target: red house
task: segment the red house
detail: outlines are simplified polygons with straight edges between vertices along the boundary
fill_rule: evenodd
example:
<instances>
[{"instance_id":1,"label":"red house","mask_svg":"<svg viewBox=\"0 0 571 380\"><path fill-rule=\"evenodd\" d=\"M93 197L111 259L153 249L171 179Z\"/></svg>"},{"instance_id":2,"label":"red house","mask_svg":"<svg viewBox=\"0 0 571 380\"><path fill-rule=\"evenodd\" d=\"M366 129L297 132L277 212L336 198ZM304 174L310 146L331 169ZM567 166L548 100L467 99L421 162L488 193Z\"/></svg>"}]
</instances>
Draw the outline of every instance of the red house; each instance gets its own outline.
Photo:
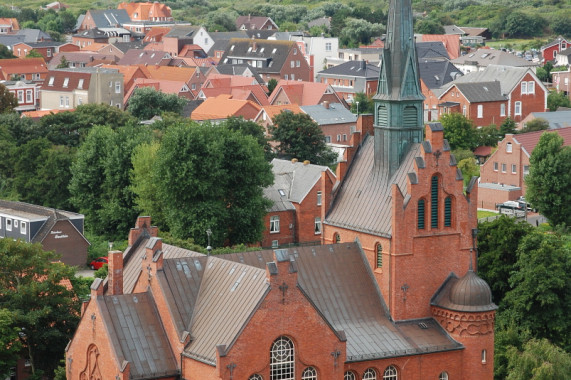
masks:
<instances>
[{"instance_id":1,"label":"red house","mask_svg":"<svg viewBox=\"0 0 571 380\"><path fill-rule=\"evenodd\" d=\"M13 46L13 51L15 56L19 58L25 58L32 50L36 50L41 55L48 64L56 54L60 52L76 52L80 50L80 47L75 45L71 43L64 43L52 41L41 41L43 42L27 43L18 43Z\"/></svg>"},{"instance_id":2,"label":"red house","mask_svg":"<svg viewBox=\"0 0 571 380\"><path fill-rule=\"evenodd\" d=\"M37 82L29 81L7 81L3 83L9 91L15 96L18 101L18 106L14 110L18 112L34 111L38 108L39 102L39 88Z\"/></svg>"},{"instance_id":3,"label":"red house","mask_svg":"<svg viewBox=\"0 0 571 380\"><path fill-rule=\"evenodd\" d=\"M560 35L559 37L547 44L541 47L540 50L543 58L542 65L549 61L554 61L558 53L563 50L570 46L570 42Z\"/></svg>"}]
</instances>

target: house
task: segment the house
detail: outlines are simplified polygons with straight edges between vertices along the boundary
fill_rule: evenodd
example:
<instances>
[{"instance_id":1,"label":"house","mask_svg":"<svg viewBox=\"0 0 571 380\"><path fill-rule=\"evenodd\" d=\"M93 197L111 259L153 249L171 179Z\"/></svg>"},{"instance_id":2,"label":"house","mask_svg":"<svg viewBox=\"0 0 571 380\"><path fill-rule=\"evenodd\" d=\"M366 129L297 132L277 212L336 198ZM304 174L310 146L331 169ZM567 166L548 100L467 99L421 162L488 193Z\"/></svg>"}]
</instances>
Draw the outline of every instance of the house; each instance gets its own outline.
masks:
<instances>
[{"instance_id":1,"label":"house","mask_svg":"<svg viewBox=\"0 0 571 380\"><path fill-rule=\"evenodd\" d=\"M84 236L84 216L77 213L14 201L0 200L0 238L21 239L29 243L38 243L42 245L43 249L48 251L53 250L61 256L61 261L71 266L82 266L86 264L87 258L87 249L90 244Z\"/></svg>"},{"instance_id":2,"label":"house","mask_svg":"<svg viewBox=\"0 0 571 380\"><path fill-rule=\"evenodd\" d=\"M320 232L320 223L315 224L317 220L321 221L329 203L330 190L335 182L335 174L326 166L314 165L307 161L273 159L271 164L274 175L274 184L264 190L264 196L273 203L265 218L266 229L263 235L261 246L276 248L294 243L310 243L319 244L321 239Z\"/></svg>"},{"instance_id":3,"label":"house","mask_svg":"<svg viewBox=\"0 0 571 380\"><path fill-rule=\"evenodd\" d=\"M331 103L345 103L342 97L337 94L330 84L322 83L308 82L302 81L280 80L276 86L269 99L270 104L274 105L291 104L296 104L300 106L316 105L327 101Z\"/></svg>"},{"instance_id":4,"label":"house","mask_svg":"<svg viewBox=\"0 0 571 380\"><path fill-rule=\"evenodd\" d=\"M284 104L282 105L269 105L262 107L259 112L253 120L255 122L259 124L264 128L265 132L268 137L270 136L269 129L269 125L273 125L273 118L282 112L286 112L301 113L303 112L300 107L296 104ZM277 143L270 141L273 146L277 145Z\"/></svg>"},{"instance_id":5,"label":"house","mask_svg":"<svg viewBox=\"0 0 571 380\"><path fill-rule=\"evenodd\" d=\"M230 75L220 74L212 72L208 76L201 89L198 91L197 98L201 99L205 99L223 94L232 95L232 99L236 99L249 100L261 106L269 105L267 94L267 89L265 85L260 85L255 77L247 77L236 75Z\"/></svg>"},{"instance_id":6,"label":"house","mask_svg":"<svg viewBox=\"0 0 571 380\"><path fill-rule=\"evenodd\" d=\"M123 109L123 76L117 69L87 68L81 68L52 70L47 74L47 78L42 85L40 91L40 110L65 109L73 109L82 104L96 104L103 103Z\"/></svg>"},{"instance_id":7,"label":"house","mask_svg":"<svg viewBox=\"0 0 571 380\"><path fill-rule=\"evenodd\" d=\"M338 49L338 57L333 57L327 58L324 67L326 68L330 68L349 61L359 61L363 60L375 65L379 63L381 59L382 49L381 47L373 46L366 47L352 48Z\"/></svg>"},{"instance_id":8,"label":"house","mask_svg":"<svg viewBox=\"0 0 571 380\"><path fill-rule=\"evenodd\" d=\"M266 82L272 79L281 80L279 79L310 81L312 77L309 65L300 51L297 43L290 41L278 41L247 39L231 39L228 46L220 60L221 64L248 64L256 69Z\"/></svg>"},{"instance_id":9,"label":"house","mask_svg":"<svg viewBox=\"0 0 571 380\"><path fill-rule=\"evenodd\" d=\"M61 10L69 8L69 6L68 5L58 1L56 1L54 2L49 3L43 7L42 8L42 9L47 10L55 10L56 12Z\"/></svg>"},{"instance_id":10,"label":"house","mask_svg":"<svg viewBox=\"0 0 571 380\"><path fill-rule=\"evenodd\" d=\"M237 30L239 31L227 32L211 32L209 33L214 42L214 43L210 50L206 52L210 55L208 56L220 59L228 46L231 39L235 38L246 39L250 36L243 30Z\"/></svg>"},{"instance_id":11,"label":"house","mask_svg":"<svg viewBox=\"0 0 571 380\"><path fill-rule=\"evenodd\" d=\"M59 68L80 68L103 64L114 64L118 62L119 58L113 54L99 53L86 50L73 52L60 52L54 56L48 65L49 70L53 70Z\"/></svg>"},{"instance_id":12,"label":"house","mask_svg":"<svg viewBox=\"0 0 571 380\"><path fill-rule=\"evenodd\" d=\"M520 129L526 126L527 123L533 120L537 119L541 119L546 121L549 125L549 130L571 127L571 110L558 110L554 112L533 112L529 114L526 118L524 118L520 124Z\"/></svg>"},{"instance_id":13,"label":"house","mask_svg":"<svg viewBox=\"0 0 571 380\"><path fill-rule=\"evenodd\" d=\"M441 59L419 58L419 70L421 85L421 91L425 98L424 105L424 121L436 121L439 117L439 112L438 105L440 104L439 97L444 89L446 89L446 85L464 74L456 68L449 60Z\"/></svg>"},{"instance_id":14,"label":"house","mask_svg":"<svg viewBox=\"0 0 571 380\"><path fill-rule=\"evenodd\" d=\"M420 42L442 42L449 56L452 60L456 59L460 57L460 40L458 35L445 34L443 35L433 35L425 34L420 36Z\"/></svg>"},{"instance_id":15,"label":"house","mask_svg":"<svg viewBox=\"0 0 571 380\"><path fill-rule=\"evenodd\" d=\"M300 106L301 110L310 116L312 120L318 124L324 135L326 143L348 144L352 134L356 131L357 116L350 111L342 103L331 103L324 101L323 103L316 105Z\"/></svg>"},{"instance_id":16,"label":"house","mask_svg":"<svg viewBox=\"0 0 571 380\"><path fill-rule=\"evenodd\" d=\"M103 31L96 27L90 29L82 30L72 36L72 43L82 48L89 46L95 43L101 44L105 44L109 43L109 36Z\"/></svg>"},{"instance_id":17,"label":"house","mask_svg":"<svg viewBox=\"0 0 571 380\"><path fill-rule=\"evenodd\" d=\"M308 22L308 28L310 29L313 27L323 27L328 31L330 30L331 20L333 18L324 16L323 17L312 20Z\"/></svg>"},{"instance_id":18,"label":"house","mask_svg":"<svg viewBox=\"0 0 571 380\"><path fill-rule=\"evenodd\" d=\"M312 74L312 81L316 81L318 72L322 70L328 59L333 58L338 56L339 46L339 42L337 37L329 37L319 36L315 37L295 36L290 36L290 40L298 42L298 47L304 56L310 67Z\"/></svg>"},{"instance_id":19,"label":"house","mask_svg":"<svg viewBox=\"0 0 571 380\"><path fill-rule=\"evenodd\" d=\"M467 46L485 45L486 40L490 40L492 37L492 35L488 28L472 27L459 27L455 25L448 25L444 26L445 34L450 34L459 35L462 45Z\"/></svg>"},{"instance_id":20,"label":"house","mask_svg":"<svg viewBox=\"0 0 571 380\"><path fill-rule=\"evenodd\" d=\"M149 87L161 92L165 94L174 95L178 97L185 98L190 100L194 99L194 97L186 83L181 80L150 79L142 78L135 78L130 88L126 89L126 91L123 103L125 109L127 109L129 101L135 90L142 88Z\"/></svg>"},{"instance_id":21,"label":"house","mask_svg":"<svg viewBox=\"0 0 571 380\"><path fill-rule=\"evenodd\" d=\"M34 111L38 108L39 102L39 89L38 82L30 81L2 81L1 83L5 86L8 91L12 93L18 102L18 106L13 110L19 112Z\"/></svg>"},{"instance_id":22,"label":"house","mask_svg":"<svg viewBox=\"0 0 571 380\"><path fill-rule=\"evenodd\" d=\"M172 28L169 33L168 33L162 37L162 49L176 58L186 45L198 45L203 51L208 52L214 44L214 41L204 27L200 26L189 26L177 25Z\"/></svg>"},{"instance_id":23,"label":"house","mask_svg":"<svg viewBox=\"0 0 571 380\"><path fill-rule=\"evenodd\" d=\"M7 34L15 32L19 30L20 29L18 21L16 18L0 18L0 34Z\"/></svg>"},{"instance_id":24,"label":"house","mask_svg":"<svg viewBox=\"0 0 571 380\"><path fill-rule=\"evenodd\" d=\"M88 10L85 15L80 16L80 21L77 30L79 31L97 28L103 31L110 28L119 28L123 26L123 24L131 21L128 14L125 9L106 9L102 10Z\"/></svg>"},{"instance_id":25,"label":"house","mask_svg":"<svg viewBox=\"0 0 571 380\"><path fill-rule=\"evenodd\" d=\"M491 124L500 125L507 116L519 124L530 112L545 112L547 105L547 99L548 91L544 84L539 80L532 69L523 67L515 67L491 65L486 70L472 73L459 77L454 81L449 83L439 97L441 108L440 114L451 111L456 112L462 112L478 126L486 126Z\"/></svg>"},{"instance_id":26,"label":"house","mask_svg":"<svg viewBox=\"0 0 571 380\"><path fill-rule=\"evenodd\" d=\"M152 2L123 2L118 5L118 9L125 9L132 22L133 21L173 21L172 12L171 8L164 4L157 2Z\"/></svg>"},{"instance_id":27,"label":"house","mask_svg":"<svg viewBox=\"0 0 571 380\"><path fill-rule=\"evenodd\" d=\"M478 192L478 208L495 209L496 204L502 203L509 200L516 200L521 196L525 196L526 191L525 176L529 173L530 157L542 134L548 132L554 132L558 134L563 138L565 147L571 145L571 127L566 127L558 129L543 131L530 132L516 135L510 134L506 134L505 138L498 144L498 148L480 168L480 180Z\"/></svg>"},{"instance_id":28,"label":"house","mask_svg":"<svg viewBox=\"0 0 571 380\"><path fill-rule=\"evenodd\" d=\"M205 99L192 113L190 118L195 121L206 121L219 122L225 120L230 117L242 117L246 120L253 120L255 116L259 113L261 107L257 104L249 100L237 99L233 99L232 95L224 94L216 97Z\"/></svg>"},{"instance_id":29,"label":"house","mask_svg":"<svg viewBox=\"0 0 571 380\"><path fill-rule=\"evenodd\" d=\"M566 66L568 67L571 63L571 58L570 60L571 54L571 47L567 47L569 48L560 51L557 55L555 59L555 66Z\"/></svg>"},{"instance_id":30,"label":"house","mask_svg":"<svg viewBox=\"0 0 571 380\"><path fill-rule=\"evenodd\" d=\"M172 59L172 56L168 53L164 51L159 51L136 49L129 49L117 63L117 65L127 66L130 65L168 65Z\"/></svg>"},{"instance_id":31,"label":"house","mask_svg":"<svg viewBox=\"0 0 571 380\"><path fill-rule=\"evenodd\" d=\"M465 74L472 72L482 71L487 67L491 65L511 66L514 67L530 68L534 71L538 64L532 62L507 52L501 50L483 49L479 49L474 52L469 53L452 60L452 63Z\"/></svg>"},{"instance_id":32,"label":"house","mask_svg":"<svg viewBox=\"0 0 571 380\"><path fill-rule=\"evenodd\" d=\"M571 43L562 36L558 36L556 39L541 47L540 52L543 59L541 63L544 64L551 61L555 61L556 58L559 53L560 52L567 49Z\"/></svg>"},{"instance_id":33,"label":"house","mask_svg":"<svg viewBox=\"0 0 571 380\"><path fill-rule=\"evenodd\" d=\"M46 63L49 63L55 55L61 52L73 52L81 50L79 47L71 43L64 43L52 41L44 41L40 42L18 43L13 46L13 53L16 57L20 58L24 58L33 50L37 51L44 59Z\"/></svg>"},{"instance_id":34,"label":"house","mask_svg":"<svg viewBox=\"0 0 571 380\"><path fill-rule=\"evenodd\" d=\"M36 82L40 82L44 80L48 71L47 66L43 58L15 58L11 59L0 59L0 80L31 80Z\"/></svg>"},{"instance_id":35,"label":"house","mask_svg":"<svg viewBox=\"0 0 571 380\"><path fill-rule=\"evenodd\" d=\"M493 376L495 310L489 286L475 273L474 230L477 225L474 179L464 195L463 181L438 123L426 126L427 139L423 140L422 98L412 43L412 10L410 1L390 1L388 26L390 42L382 60L392 68L381 67L379 90L375 99L375 136L354 133L355 150L349 171L332 187L321 190L333 197L324 221L314 220L310 233L321 236L322 245L235 253L226 255L165 257L175 250L157 238L148 218L140 218L130 233L127 251L110 251L109 281L95 280L76 333L66 352L66 374L71 378L94 377L98 378L233 379L326 379L330 380L383 379L438 379L491 380ZM383 110L390 107L391 115L405 115L390 123ZM404 63L401 59L405 49L411 54ZM307 201L317 204L318 198L310 195ZM129 319L129 328L120 327ZM401 74L413 72L412 78Z\"/></svg>"},{"instance_id":36,"label":"house","mask_svg":"<svg viewBox=\"0 0 571 380\"><path fill-rule=\"evenodd\" d=\"M349 61L333 67L318 72L316 82L319 83L325 83L331 86L335 92L347 102L352 103L356 94L363 93L369 96L375 95L378 82L379 70L378 66L372 65L361 59L361 61Z\"/></svg>"},{"instance_id":37,"label":"house","mask_svg":"<svg viewBox=\"0 0 571 380\"><path fill-rule=\"evenodd\" d=\"M236 20L236 30L269 30L276 31L280 29L275 22L269 17L246 15L248 16L239 16Z\"/></svg>"}]
</instances>

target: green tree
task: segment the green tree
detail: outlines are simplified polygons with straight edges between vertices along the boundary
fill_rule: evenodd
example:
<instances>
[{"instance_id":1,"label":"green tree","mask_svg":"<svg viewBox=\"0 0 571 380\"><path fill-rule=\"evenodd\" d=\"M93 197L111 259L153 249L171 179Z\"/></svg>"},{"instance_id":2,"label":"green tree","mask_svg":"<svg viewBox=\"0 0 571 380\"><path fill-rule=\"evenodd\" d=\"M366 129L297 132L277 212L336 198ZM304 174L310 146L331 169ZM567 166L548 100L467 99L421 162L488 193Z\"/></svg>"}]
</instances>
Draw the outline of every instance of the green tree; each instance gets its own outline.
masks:
<instances>
[{"instance_id":1,"label":"green tree","mask_svg":"<svg viewBox=\"0 0 571 380\"><path fill-rule=\"evenodd\" d=\"M319 165L328 165L334 163L336 159L336 154L326 145L324 135L318 124L311 119L308 114L288 112L282 112L274 117L273 124L269 128L269 132L272 136L272 140L278 143L276 149L279 156L290 159L295 158L302 160L309 160L311 163Z\"/></svg>"},{"instance_id":2,"label":"green tree","mask_svg":"<svg viewBox=\"0 0 571 380\"><path fill-rule=\"evenodd\" d=\"M525 345L522 351L513 346L508 349L508 374L505 380L527 380L531 379L538 380L568 380L571 373L571 354L556 346L551 343L546 339L531 339Z\"/></svg>"},{"instance_id":3,"label":"green tree","mask_svg":"<svg viewBox=\"0 0 571 380\"><path fill-rule=\"evenodd\" d=\"M32 49L26 56L26 58L43 58L42 54L37 51L36 49Z\"/></svg>"},{"instance_id":4,"label":"green tree","mask_svg":"<svg viewBox=\"0 0 571 380\"><path fill-rule=\"evenodd\" d=\"M552 19L549 25L553 32L558 35L568 36L571 35L571 23L568 22L571 18L571 14L568 10L566 14L561 11Z\"/></svg>"},{"instance_id":5,"label":"green tree","mask_svg":"<svg viewBox=\"0 0 571 380\"><path fill-rule=\"evenodd\" d=\"M236 19L238 15L234 12L220 12L218 9L209 13L206 17L206 22L205 27L210 31L227 32L236 30Z\"/></svg>"},{"instance_id":6,"label":"green tree","mask_svg":"<svg viewBox=\"0 0 571 380\"><path fill-rule=\"evenodd\" d=\"M530 339L530 332L522 329L512 321L505 321L501 311L496 314L496 322L494 342L494 379L499 380L505 380L508 374L509 358L509 354L510 349L514 348L518 350L522 350L525 343Z\"/></svg>"},{"instance_id":7,"label":"green tree","mask_svg":"<svg viewBox=\"0 0 571 380\"><path fill-rule=\"evenodd\" d=\"M263 219L270 204L263 196L263 189L274 181L270 165L265 159L263 150L255 139L220 125L198 124L190 122L181 122L170 127L166 132L157 153L153 173L157 188L157 194L162 204L170 231L175 238L183 239L192 237L196 243L204 246L207 242L206 229L212 230L212 246L217 246L256 242L260 240L264 225Z\"/></svg>"},{"instance_id":8,"label":"green tree","mask_svg":"<svg viewBox=\"0 0 571 380\"><path fill-rule=\"evenodd\" d=\"M374 103L371 98L364 93L360 93L356 93L353 101L351 104L351 112L357 114L357 101L358 103L358 114L369 114L374 112Z\"/></svg>"},{"instance_id":9,"label":"green tree","mask_svg":"<svg viewBox=\"0 0 571 380\"><path fill-rule=\"evenodd\" d=\"M571 337L569 333L571 326L571 321L568 317L571 312L571 278L569 274L571 270L571 254L568 244L566 247L561 236L557 234L550 234L534 231L525 236L519 245L517 253L517 260L509 280L509 284L512 289L505 294L504 300L506 316L512 320L522 329L529 330L534 338L540 339L545 338L568 351L571 347Z\"/></svg>"},{"instance_id":10,"label":"green tree","mask_svg":"<svg viewBox=\"0 0 571 380\"><path fill-rule=\"evenodd\" d=\"M166 94L149 87L145 87L135 90L128 103L127 110L134 116L140 120L146 120L150 119L154 116L160 115L164 112L173 112L179 114L181 113L187 101L173 94Z\"/></svg>"},{"instance_id":11,"label":"green tree","mask_svg":"<svg viewBox=\"0 0 571 380\"><path fill-rule=\"evenodd\" d=\"M535 15L531 16L519 11L515 11L507 15L505 24L506 32L511 38L524 37L530 37L540 35L543 29L547 24L546 20L539 15Z\"/></svg>"},{"instance_id":12,"label":"green tree","mask_svg":"<svg viewBox=\"0 0 571 380\"><path fill-rule=\"evenodd\" d=\"M62 356L65 348L72 336L79 320L80 302L73 289L66 288L65 283L74 277L74 269L63 264L54 262L57 258L56 253L43 251L41 245L26 243L20 240L0 239L0 305L11 311L13 318L13 326L18 328L20 341L26 357L30 360L32 374L36 375L42 372L50 377Z\"/></svg>"},{"instance_id":13,"label":"green tree","mask_svg":"<svg viewBox=\"0 0 571 380\"><path fill-rule=\"evenodd\" d=\"M530 159L530 173L524 178L527 186L526 199L543 215L554 225L564 224L567 226L571 226L571 186L571 147L563 145L563 139L556 133L544 132L532 153Z\"/></svg>"},{"instance_id":14,"label":"green tree","mask_svg":"<svg viewBox=\"0 0 571 380\"><path fill-rule=\"evenodd\" d=\"M271 95L276 87L278 83L276 79L275 78L271 78L268 82L267 86L268 90L268 95Z\"/></svg>"},{"instance_id":15,"label":"green tree","mask_svg":"<svg viewBox=\"0 0 571 380\"><path fill-rule=\"evenodd\" d=\"M500 133L496 125L492 124L493 125L486 126L475 130L476 134L477 142L477 146L490 146L494 147L497 146L498 141L500 137Z\"/></svg>"},{"instance_id":16,"label":"green tree","mask_svg":"<svg viewBox=\"0 0 571 380\"><path fill-rule=\"evenodd\" d=\"M372 36L380 36L385 30L384 26L379 23L372 23L365 20L350 18L345 21L345 25L339 36L340 43L345 46L352 46L357 47L361 44L370 44Z\"/></svg>"},{"instance_id":17,"label":"green tree","mask_svg":"<svg viewBox=\"0 0 571 380\"><path fill-rule=\"evenodd\" d=\"M271 161L274 157L271 146L265 134L264 128L260 125L252 121L245 120L241 117L230 117L222 124L231 130L240 132L245 135L253 137L263 149L267 161Z\"/></svg>"},{"instance_id":18,"label":"green tree","mask_svg":"<svg viewBox=\"0 0 571 380\"><path fill-rule=\"evenodd\" d=\"M416 22L415 27L415 32L421 34L444 34L444 27L438 22L434 20L428 19L423 19Z\"/></svg>"},{"instance_id":19,"label":"green tree","mask_svg":"<svg viewBox=\"0 0 571 380\"><path fill-rule=\"evenodd\" d=\"M14 108L18 106L18 103L16 98L4 85L0 83L0 114L14 112Z\"/></svg>"},{"instance_id":20,"label":"green tree","mask_svg":"<svg viewBox=\"0 0 571 380\"><path fill-rule=\"evenodd\" d=\"M517 260L517 251L519 244L523 238L529 234L533 229L527 222L519 222L513 218L504 215L492 221L479 223L478 228L478 274L489 284L492 291L493 299L496 304L500 305L505 296L506 292L510 290L509 279L510 273L514 270L514 266Z\"/></svg>"},{"instance_id":21,"label":"green tree","mask_svg":"<svg viewBox=\"0 0 571 380\"><path fill-rule=\"evenodd\" d=\"M448 141L453 150L460 149L465 149L474 150L478 145L478 133L475 128L472 121L460 113L448 113L441 116L440 121L444 128L444 136Z\"/></svg>"},{"instance_id":22,"label":"green tree","mask_svg":"<svg viewBox=\"0 0 571 380\"><path fill-rule=\"evenodd\" d=\"M477 164L474 158L466 158L458 162L458 167L461 171L463 176L464 186L468 186L469 183L473 176L480 176L480 168Z\"/></svg>"},{"instance_id":23,"label":"green tree","mask_svg":"<svg viewBox=\"0 0 571 380\"><path fill-rule=\"evenodd\" d=\"M15 367L18 359L21 347L21 341L20 343L18 332L20 332L19 328L15 326L13 313L4 308L0 308L0 375L4 375L8 374L11 367Z\"/></svg>"},{"instance_id":24,"label":"green tree","mask_svg":"<svg viewBox=\"0 0 571 380\"><path fill-rule=\"evenodd\" d=\"M556 91L552 91L548 94L547 101L547 106L550 111L556 111L560 107L567 107L567 108L571 107L571 101L568 96L567 97L563 91L558 92Z\"/></svg>"},{"instance_id":25,"label":"green tree","mask_svg":"<svg viewBox=\"0 0 571 380\"><path fill-rule=\"evenodd\" d=\"M15 57L11 51L4 45L0 44L0 59L15 58Z\"/></svg>"},{"instance_id":26,"label":"green tree","mask_svg":"<svg viewBox=\"0 0 571 380\"><path fill-rule=\"evenodd\" d=\"M515 120L509 117L507 117L502 123L500 126L499 133L499 138L504 138L506 134L515 134L516 132L516 125Z\"/></svg>"},{"instance_id":27,"label":"green tree","mask_svg":"<svg viewBox=\"0 0 571 380\"><path fill-rule=\"evenodd\" d=\"M547 130L549 127L549 123L546 119L540 118L536 118L526 123L524 128L522 129L520 133L532 132L533 131Z\"/></svg>"},{"instance_id":28,"label":"green tree","mask_svg":"<svg viewBox=\"0 0 571 380\"><path fill-rule=\"evenodd\" d=\"M56 68L61 69L70 67L69 66L69 62L65 56L66 55L63 55L60 60L60 62L57 66Z\"/></svg>"}]
</instances>

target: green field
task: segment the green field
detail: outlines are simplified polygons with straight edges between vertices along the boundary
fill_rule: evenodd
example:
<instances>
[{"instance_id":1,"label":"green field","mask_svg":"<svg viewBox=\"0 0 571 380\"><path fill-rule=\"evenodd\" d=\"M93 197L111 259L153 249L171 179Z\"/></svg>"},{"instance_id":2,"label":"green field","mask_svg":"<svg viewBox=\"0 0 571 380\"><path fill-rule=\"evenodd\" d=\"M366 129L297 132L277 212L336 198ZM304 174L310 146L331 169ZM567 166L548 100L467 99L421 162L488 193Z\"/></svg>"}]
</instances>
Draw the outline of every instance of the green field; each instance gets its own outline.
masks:
<instances>
[{"instance_id":1,"label":"green field","mask_svg":"<svg viewBox=\"0 0 571 380\"><path fill-rule=\"evenodd\" d=\"M477 213L477 218L480 219L492 216L494 216L498 215L498 213L493 211L478 210Z\"/></svg>"}]
</instances>

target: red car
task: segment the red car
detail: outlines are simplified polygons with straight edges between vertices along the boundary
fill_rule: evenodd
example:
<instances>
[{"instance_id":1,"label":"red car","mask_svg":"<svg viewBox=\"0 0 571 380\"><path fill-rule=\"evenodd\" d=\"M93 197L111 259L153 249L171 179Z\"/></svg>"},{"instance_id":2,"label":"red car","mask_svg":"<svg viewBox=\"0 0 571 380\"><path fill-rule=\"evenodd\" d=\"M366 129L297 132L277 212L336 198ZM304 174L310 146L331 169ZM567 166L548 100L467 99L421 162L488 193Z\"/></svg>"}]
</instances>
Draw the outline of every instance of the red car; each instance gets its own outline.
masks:
<instances>
[{"instance_id":1,"label":"red car","mask_svg":"<svg viewBox=\"0 0 571 380\"><path fill-rule=\"evenodd\" d=\"M96 270L100 269L103 265L108 264L108 258L106 257L100 257L94 260L90 263L90 267L92 270Z\"/></svg>"}]
</instances>

